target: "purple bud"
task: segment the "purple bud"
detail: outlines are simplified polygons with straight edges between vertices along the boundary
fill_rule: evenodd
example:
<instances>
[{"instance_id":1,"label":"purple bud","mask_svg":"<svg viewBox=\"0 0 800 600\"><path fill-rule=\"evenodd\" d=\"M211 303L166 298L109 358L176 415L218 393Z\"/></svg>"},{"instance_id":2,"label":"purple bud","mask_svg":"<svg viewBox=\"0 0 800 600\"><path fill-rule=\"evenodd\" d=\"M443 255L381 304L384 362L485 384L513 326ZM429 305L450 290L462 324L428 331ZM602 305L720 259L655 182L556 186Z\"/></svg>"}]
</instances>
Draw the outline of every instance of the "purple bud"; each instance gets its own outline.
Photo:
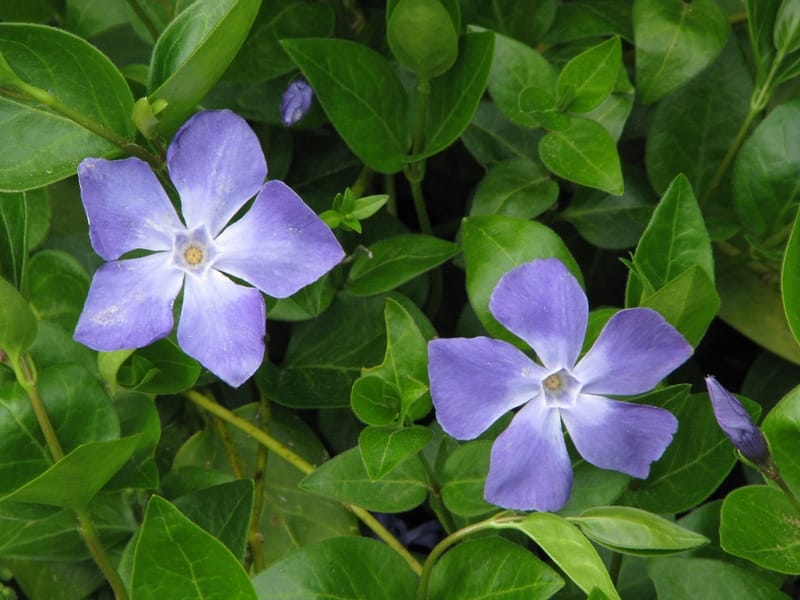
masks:
<instances>
[{"instance_id":1,"label":"purple bud","mask_svg":"<svg viewBox=\"0 0 800 600\"><path fill-rule=\"evenodd\" d=\"M747 411L735 397L716 381L713 376L707 376L705 380L716 419L719 425L735 447L745 458L760 468L765 469L771 465L769 450L765 439L759 428L755 425Z\"/></svg>"},{"instance_id":2,"label":"purple bud","mask_svg":"<svg viewBox=\"0 0 800 600\"><path fill-rule=\"evenodd\" d=\"M280 106L281 117L284 125L290 126L299 121L306 115L311 106L313 95L313 91L310 85L304 79L298 79L291 82L284 93L283 93Z\"/></svg>"}]
</instances>

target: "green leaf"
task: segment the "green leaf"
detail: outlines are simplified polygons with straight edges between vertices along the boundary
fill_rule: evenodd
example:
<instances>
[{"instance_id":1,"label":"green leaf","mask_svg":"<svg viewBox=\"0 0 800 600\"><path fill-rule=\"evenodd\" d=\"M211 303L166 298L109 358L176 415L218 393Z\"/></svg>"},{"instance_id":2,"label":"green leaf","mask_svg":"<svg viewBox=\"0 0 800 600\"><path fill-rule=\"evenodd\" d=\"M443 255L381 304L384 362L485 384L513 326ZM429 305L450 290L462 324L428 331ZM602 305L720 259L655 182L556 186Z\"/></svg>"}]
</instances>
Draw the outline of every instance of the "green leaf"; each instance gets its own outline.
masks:
<instances>
[{"instance_id":1,"label":"green leaf","mask_svg":"<svg viewBox=\"0 0 800 600\"><path fill-rule=\"evenodd\" d=\"M311 84L329 119L347 145L364 163L379 172L393 173L402 170L405 154L410 145L408 129L406 93L389 62L379 54L363 45L339 39L290 39L282 41L283 47Z\"/></svg>"},{"instance_id":2,"label":"green leaf","mask_svg":"<svg viewBox=\"0 0 800 600\"><path fill-rule=\"evenodd\" d=\"M619 37L615 36L578 54L566 64L559 75L557 84L559 105L565 109L575 113L586 113L600 106L608 97L614 88L621 65L621 43Z\"/></svg>"},{"instance_id":3,"label":"green leaf","mask_svg":"<svg viewBox=\"0 0 800 600\"><path fill-rule=\"evenodd\" d=\"M255 577L253 583L260 600L287 600L300 598L315 599L329 598L346 599L413 598L418 580L403 559L386 545L372 539L351 536L327 540L305 547Z\"/></svg>"},{"instance_id":4,"label":"green leaf","mask_svg":"<svg viewBox=\"0 0 800 600\"><path fill-rule=\"evenodd\" d=\"M540 223L502 216L478 216L465 218L462 223L461 234L467 274L467 291L471 306L486 329L494 337L517 343L520 342L495 320L488 308L490 296L500 278L513 268L537 258L559 258L581 282L582 278L575 261L561 239L551 230Z\"/></svg>"},{"instance_id":5,"label":"green leaf","mask_svg":"<svg viewBox=\"0 0 800 600\"><path fill-rule=\"evenodd\" d=\"M566 208L559 216L573 225L585 240L596 246L609 249L622 249L634 246L640 238L651 216L657 200L643 174L634 171L625 175L623 195L617 196L586 188L579 188Z\"/></svg>"},{"instance_id":6,"label":"green leaf","mask_svg":"<svg viewBox=\"0 0 800 600\"><path fill-rule=\"evenodd\" d=\"M619 157L614 140L603 126L592 120L581 118L572 118L568 127L564 130L548 132L539 142L539 152L541 160L549 170L561 177L579 184L609 192L615 195L622 195L624 186Z\"/></svg>"},{"instance_id":7,"label":"green leaf","mask_svg":"<svg viewBox=\"0 0 800 600\"><path fill-rule=\"evenodd\" d=\"M719 560L700 558L685 558L672 557L649 560L647 564L647 572L655 585L659 598L724 598L728 600L786 600L786 595L779 591L778 586L763 576L730 563Z\"/></svg>"},{"instance_id":8,"label":"green leaf","mask_svg":"<svg viewBox=\"0 0 800 600\"><path fill-rule=\"evenodd\" d=\"M88 292L90 280L84 268L71 256L64 252L53 250L44 250L35 254L31 259L29 265L29 277L30 295L32 307L39 318L53 321L67 331L73 331L76 325Z\"/></svg>"},{"instance_id":9,"label":"green leaf","mask_svg":"<svg viewBox=\"0 0 800 600\"><path fill-rule=\"evenodd\" d=\"M0 53L24 82L50 92L56 99L76 112L128 140L133 140L134 128L130 116L133 106L133 97L123 77L107 57L85 41L65 31L43 26L24 24L0 23ZM0 125L8 139L16 140L0 156L0 191L20 191L40 187L74 174L78 163L85 157L112 157L121 153L121 149L63 116L35 104L0 95Z\"/></svg>"},{"instance_id":10,"label":"green leaf","mask_svg":"<svg viewBox=\"0 0 800 600\"><path fill-rule=\"evenodd\" d=\"M353 448L340 454L319 466L315 471L305 477L299 485L302 489L343 502L355 504L372 511L383 512L402 512L413 509L424 501L428 492L427 479L421 462L417 460L403 462L379 481L373 481L368 474L358 448Z\"/></svg>"},{"instance_id":11,"label":"green leaf","mask_svg":"<svg viewBox=\"0 0 800 600\"><path fill-rule=\"evenodd\" d=\"M745 0L750 41L759 76L757 80L762 81L773 60L776 48L773 42L773 33L776 15L782 0Z\"/></svg>"},{"instance_id":12,"label":"green leaf","mask_svg":"<svg viewBox=\"0 0 800 600\"><path fill-rule=\"evenodd\" d=\"M280 40L302 37L328 37L334 30L334 13L329 3L304 1L263 2L250 32L242 47L225 73L224 80L252 83L271 80L294 70L296 66L281 45ZM278 107L274 106L274 112L278 116Z\"/></svg>"},{"instance_id":13,"label":"green leaf","mask_svg":"<svg viewBox=\"0 0 800 600\"><path fill-rule=\"evenodd\" d=\"M42 242L48 228L50 216L49 196L45 190L32 190L27 192L11 194L0 194L0 272L18 289L27 290L27 257L30 249Z\"/></svg>"},{"instance_id":14,"label":"green leaf","mask_svg":"<svg viewBox=\"0 0 800 600\"><path fill-rule=\"evenodd\" d=\"M485 0L462 0L463 22L479 25L530 45L540 40L541 36L547 31L554 19L556 12L556 0L515 0L503 2L485 2Z\"/></svg>"},{"instance_id":15,"label":"green leaf","mask_svg":"<svg viewBox=\"0 0 800 600\"><path fill-rule=\"evenodd\" d=\"M267 313L271 320L294 321L302 321L311 319L318 316L328 308L335 297L335 291L329 276L324 276L316 282L303 288L288 298L279 299L267 298Z\"/></svg>"},{"instance_id":16,"label":"green leaf","mask_svg":"<svg viewBox=\"0 0 800 600\"><path fill-rule=\"evenodd\" d=\"M176 130L186 119L223 74L244 42L259 9L262 0L198 0L181 12L167 27L160 36L154 48L147 84L150 104L160 99L167 102L166 108L158 114L159 132L166 137Z\"/></svg>"},{"instance_id":17,"label":"green leaf","mask_svg":"<svg viewBox=\"0 0 800 600\"><path fill-rule=\"evenodd\" d=\"M174 502L175 507L196 524L225 545L240 562L244 559L254 500L254 482L248 479L240 479L231 482L199 490L191 494L179 497Z\"/></svg>"},{"instance_id":18,"label":"green leaf","mask_svg":"<svg viewBox=\"0 0 800 600\"><path fill-rule=\"evenodd\" d=\"M777 11L774 28L774 41L779 52L787 54L791 53L800 48L800 6L795 0L783 0L780 5Z\"/></svg>"},{"instance_id":19,"label":"green leaf","mask_svg":"<svg viewBox=\"0 0 800 600\"><path fill-rule=\"evenodd\" d=\"M131 588L131 595L139 600L158 599L169 597L203 598L224 598L234 600L254 600L256 596L252 583L236 557L219 541L192 522L169 502L157 496L153 496L148 503L135 551Z\"/></svg>"},{"instance_id":20,"label":"green leaf","mask_svg":"<svg viewBox=\"0 0 800 600\"><path fill-rule=\"evenodd\" d=\"M538 142L540 137L537 133L517 126L512 123L504 116L493 102L484 99L479 105L471 123L462 135L462 141L472 155L479 163L488 168L497 163L511 159L525 159L538 162Z\"/></svg>"},{"instance_id":21,"label":"green leaf","mask_svg":"<svg viewBox=\"0 0 800 600\"><path fill-rule=\"evenodd\" d=\"M598 506L608 505L615 502L622 496L632 479L631 476L615 471L610 471L598 468L582 459L573 462L573 484L568 503L558 512L563 517L576 516L586 510ZM611 308L611 314L617 311Z\"/></svg>"},{"instance_id":22,"label":"green leaf","mask_svg":"<svg viewBox=\"0 0 800 600\"><path fill-rule=\"evenodd\" d=\"M460 249L456 244L433 236L421 234L404 234L382 239L368 247L368 252L357 257L349 271L347 288L350 293L360 296L377 294L391 290L408 281L438 266L456 255Z\"/></svg>"},{"instance_id":23,"label":"green leaf","mask_svg":"<svg viewBox=\"0 0 800 600\"><path fill-rule=\"evenodd\" d=\"M4 502L26 502L78 509L85 508L98 492L131 457L138 444L137 436L122 439L88 443L79 446L35 478L0 500Z\"/></svg>"},{"instance_id":24,"label":"green leaf","mask_svg":"<svg viewBox=\"0 0 800 600\"><path fill-rule=\"evenodd\" d=\"M505 600L542 600L552 597L564 584L563 579L551 568L534 556L531 552L504 538L493 536L479 539L467 540L449 551L435 564L431 574L428 595L429 600L449 600L455 598L501 598Z\"/></svg>"},{"instance_id":25,"label":"green leaf","mask_svg":"<svg viewBox=\"0 0 800 600\"><path fill-rule=\"evenodd\" d=\"M94 37L108 30L128 22L129 16L125 3L119 0L67 0L66 5L66 11L64 25L66 29L86 39Z\"/></svg>"},{"instance_id":26,"label":"green leaf","mask_svg":"<svg viewBox=\"0 0 800 600\"><path fill-rule=\"evenodd\" d=\"M730 554L747 559L765 568L787 574L800 574L800 529L797 525L797 511L781 490L764 486L746 486L735 490L727 495L722 507L720 530L720 542L723 549Z\"/></svg>"},{"instance_id":27,"label":"green leaf","mask_svg":"<svg viewBox=\"0 0 800 600\"><path fill-rule=\"evenodd\" d=\"M161 437L161 422L153 397L142 393L127 391L121 391L114 395L114 406L120 421L121 436L136 436L138 443L129 462L120 469L104 488L105 491L136 489L155 489L159 487L159 472L154 457L155 451Z\"/></svg>"},{"instance_id":28,"label":"green leaf","mask_svg":"<svg viewBox=\"0 0 800 600\"><path fill-rule=\"evenodd\" d=\"M368 474L373 481L382 479L400 464L422 450L428 443L432 436L432 432L424 426L416 425L399 429L369 426L363 429L359 435L359 448Z\"/></svg>"},{"instance_id":29,"label":"green leaf","mask_svg":"<svg viewBox=\"0 0 800 600\"><path fill-rule=\"evenodd\" d=\"M145 393L157 394L161 395L179 393L192 387L199 377L201 370L199 363L186 355L171 338L163 338L144 348L138 349L122 364L117 375L119 385Z\"/></svg>"},{"instance_id":30,"label":"green leaf","mask_svg":"<svg viewBox=\"0 0 800 600\"><path fill-rule=\"evenodd\" d=\"M633 19L636 49L636 73L637 91L644 102L654 102L689 80L712 62L724 47L730 32L727 15L714 0L698 0L688 3L678 0L634 0Z\"/></svg>"},{"instance_id":31,"label":"green leaf","mask_svg":"<svg viewBox=\"0 0 800 600\"><path fill-rule=\"evenodd\" d=\"M634 480L631 486L632 500L638 507L652 512L664 514L683 512L701 503L713 493L728 475L736 462L736 458L729 441L720 428L715 418L707 395L690 395L686 384L666 388L638 397L639 402L658 406L670 411L678 418L679 428L671 443L660 459L652 465L648 479L644 481ZM760 409L756 403L744 400L746 406L757 420Z\"/></svg>"},{"instance_id":32,"label":"green leaf","mask_svg":"<svg viewBox=\"0 0 800 600\"><path fill-rule=\"evenodd\" d=\"M560 4L554 23L543 40L548 43L557 44L588 38L594 38L609 35L618 35L629 42L633 42L632 15L632 3L628 0L580 0L571 2Z\"/></svg>"},{"instance_id":33,"label":"green leaf","mask_svg":"<svg viewBox=\"0 0 800 600\"><path fill-rule=\"evenodd\" d=\"M712 282L714 278L714 266L710 240L705 224L690 183L683 175L679 175L670 185L657 206L647 227L638 244L633 259L635 270L630 272L626 294L626 306L637 306L643 298L663 288L671 281L695 265L699 266Z\"/></svg>"},{"instance_id":34,"label":"green leaf","mask_svg":"<svg viewBox=\"0 0 800 600\"><path fill-rule=\"evenodd\" d=\"M88 597L105 583L105 579L93 561L89 560L81 562L48 562L36 560L10 560L5 562L13 574L14 584L24 593L26 598L46 598L50 600L69 600ZM17 600L14 595L8 600ZM7 588L0 588L4 593Z\"/></svg>"},{"instance_id":35,"label":"green leaf","mask_svg":"<svg viewBox=\"0 0 800 600\"><path fill-rule=\"evenodd\" d=\"M448 510L457 515L467 517L482 515L495 510L494 506L484 500L484 490L489 467L491 446L493 442L485 440L478 440L463 444L448 456L442 468L441 477L441 493L443 501Z\"/></svg>"},{"instance_id":36,"label":"green leaf","mask_svg":"<svg viewBox=\"0 0 800 600\"><path fill-rule=\"evenodd\" d=\"M553 205L558 198L559 188L540 163L524 159L517 159L503 162L494 165L476 188L470 212L471 216L496 214L529 219L537 217Z\"/></svg>"},{"instance_id":37,"label":"green leaf","mask_svg":"<svg viewBox=\"0 0 800 600\"><path fill-rule=\"evenodd\" d=\"M85 443L112 440L119 438L119 422L110 400L95 378L78 365L70 364L41 369L38 376L39 393L64 450L68 453ZM51 466L50 455L40 430L28 396L18 383L0 379L0 455L5 458L0 464L0 494L6 495L38 476Z\"/></svg>"},{"instance_id":38,"label":"green leaf","mask_svg":"<svg viewBox=\"0 0 800 600\"><path fill-rule=\"evenodd\" d=\"M28 304L18 290L2 277L0 277L0 349L12 359L12 364L16 364L21 354L25 352L33 343L36 337L37 322Z\"/></svg>"},{"instance_id":39,"label":"green leaf","mask_svg":"<svg viewBox=\"0 0 800 600\"><path fill-rule=\"evenodd\" d=\"M657 192L662 194L678 174L685 173L698 197L702 198L708 191L717 169L734 141L737 132L748 113L752 86L750 74L737 46L731 43L705 72L660 102L652 117L648 131L645 156L648 175ZM718 185L717 196L727 203L730 175L726 174Z\"/></svg>"},{"instance_id":40,"label":"green leaf","mask_svg":"<svg viewBox=\"0 0 800 600\"><path fill-rule=\"evenodd\" d=\"M791 222L800 198L797 182L800 177L800 143L796 143L800 134L800 99L779 105L760 123L744 144L737 158L733 174L733 188L736 210L745 228L763 239L781 230Z\"/></svg>"},{"instance_id":41,"label":"green leaf","mask_svg":"<svg viewBox=\"0 0 800 600\"><path fill-rule=\"evenodd\" d=\"M486 87L492 60L494 41L494 34L490 32L469 33L460 38L458 59L448 71L430 82L430 94L423 138L424 144L421 156L431 156L440 152L452 144L462 133L471 121Z\"/></svg>"},{"instance_id":42,"label":"green leaf","mask_svg":"<svg viewBox=\"0 0 800 600\"><path fill-rule=\"evenodd\" d=\"M794 493L800 495L800 389L794 388L769 412L762 425L763 432L769 441L772 458L780 468L781 476Z\"/></svg>"},{"instance_id":43,"label":"green leaf","mask_svg":"<svg viewBox=\"0 0 800 600\"><path fill-rule=\"evenodd\" d=\"M541 126L535 109L522 101L531 94L543 94L551 96L554 106L558 74L553 66L537 52L525 44L501 35L496 35L494 52L488 83L489 92L497 106L510 121L520 126L532 128Z\"/></svg>"},{"instance_id":44,"label":"green leaf","mask_svg":"<svg viewBox=\"0 0 800 600\"><path fill-rule=\"evenodd\" d=\"M796 341L800 342L800 231L800 219L796 218L789 240L786 247L781 272L781 287L783 308L789 328Z\"/></svg>"},{"instance_id":45,"label":"green leaf","mask_svg":"<svg viewBox=\"0 0 800 600\"><path fill-rule=\"evenodd\" d=\"M595 542L616 552L647 556L680 552L693 549L709 543L706 537L684 528L652 513L638 509L624 506L601 506L584 511L581 515L573 520L587 537Z\"/></svg>"},{"instance_id":46,"label":"green leaf","mask_svg":"<svg viewBox=\"0 0 800 600\"><path fill-rule=\"evenodd\" d=\"M521 521L513 523L510 528L519 530L538 544L581 590L588 594L596 587L610 598L619 600L619 596L602 561L591 543L579 532L577 528L566 520L552 513L533 513Z\"/></svg>"}]
</instances>

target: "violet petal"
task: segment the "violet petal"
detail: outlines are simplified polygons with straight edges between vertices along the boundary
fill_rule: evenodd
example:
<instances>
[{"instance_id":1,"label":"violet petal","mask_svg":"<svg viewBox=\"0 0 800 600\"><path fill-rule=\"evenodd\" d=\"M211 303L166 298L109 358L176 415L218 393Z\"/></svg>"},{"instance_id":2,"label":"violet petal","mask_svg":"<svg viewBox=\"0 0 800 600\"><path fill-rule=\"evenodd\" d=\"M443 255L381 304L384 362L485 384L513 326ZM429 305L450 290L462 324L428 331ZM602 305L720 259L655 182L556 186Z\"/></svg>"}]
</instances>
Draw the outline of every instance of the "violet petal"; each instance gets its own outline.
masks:
<instances>
[{"instance_id":1,"label":"violet petal","mask_svg":"<svg viewBox=\"0 0 800 600\"><path fill-rule=\"evenodd\" d=\"M736 398L721 385L711 375L705 379L715 417L720 427L733 444L745 458L758 465L769 463L769 450L762 432L755 424L747 411Z\"/></svg>"},{"instance_id":2,"label":"violet petal","mask_svg":"<svg viewBox=\"0 0 800 600\"><path fill-rule=\"evenodd\" d=\"M245 382L258 369L263 359L266 312L263 299L260 292L254 288L238 285L216 270L210 268L203 277L187 275L182 309L177 332L178 341L182 349L231 386L236 387Z\"/></svg>"},{"instance_id":3,"label":"violet petal","mask_svg":"<svg viewBox=\"0 0 800 600\"><path fill-rule=\"evenodd\" d=\"M290 126L299 121L305 116L310 109L313 97L313 90L309 84L303 79L297 79L289 84L282 96L280 106L280 112L282 121L285 126Z\"/></svg>"},{"instance_id":4,"label":"violet petal","mask_svg":"<svg viewBox=\"0 0 800 600\"><path fill-rule=\"evenodd\" d=\"M259 191L268 172L260 142L245 120L228 110L202 111L192 117L178 130L168 149L167 160L170 176L181 197L182 211L187 226L190 230L202 225L207 227L212 237L216 236L240 208Z\"/></svg>"},{"instance_id":5,"label":"violet petal","mask_svg":"<svg viewBox=\"0 0 800 600\"><path fill-rule=\"evenodd\" d=\"M502 277L491 295L489 309L500 323L529 344L549 371L572 367L580 352L586 330L588 315L588 301L578 282L561 261L554 259L539 259L515 268Z\"/></svg>"},{"instance_id":6,"label":"violet petal","mask_svg":"<svg viewBox=\"0 0 800 600\"><path fill-rule=\"evenodd\" d=\"M647 308L635 308L619 311L608 322L592 347L573 370L573 374L583 385L583 392L591 394L631 395L649 391L671 372L691 356L693 349L678 331L657 312Z\"/></svg>"},{"instance_id":7,"label":"violet petal","mask_svg":"<svg viewBox=\"0 0 800 600\"><path fill-rule=\"evenodd\" d=\"M559 410L547 408L542 401L533 401L522 408L505 431L497 438L492 448L489 470L484 495L488 502L508 509L521 510L554 511L561 509L568 500L572 484L572 469L562 432Z\"/></svg>"},{"instance_id":8,"label":"violet petal","mask_svg":"<svg viewBox=\"0 0 800 600\"><path fill-rule=\"evenodd\" d=\"M317 280L342 260L344 252L334 234L300 198L294 191L280 181L271 181L265 184L249 211L238 221L230 225L215 241L219 255L214 267L245 280L259 288L269 295L278 298L284 298Z\"/></svg>"},{"instance_id":9,"label":"violet petal","mask_svg":"<svg viewBox=\"0 0 800 600\"><path fill-rule=\"evenodd\" d=\"M108 351L143 347L169 334L173 325L173 303L180 290L184 273L170 265L169 253L158 253L146 257L105 263L95 272L84 307L73 336L77 341L95 350Z\"/></svg>"},{"instance_id":10,"label":"violet petal","mask_svg":"<svg viewBox=\"0 0 800 600\"><path fill-rule=\"evenodd\" d=\"M511 344L486 337L468 338L434 339L428 345L430 388L437 419L445 432L457 439L473 439L485 431L501 416L510 410L530 400L541 392L540 380L546 375L543 369Z\"/></svg>"},{"instance_id":11,"label":"violet petal","mask_svg":"<svg viewBox=\"0 0 800 600\"><path fill-rule=\"evenodd\" d=\"M77 166L82 201L89 221L91 243L98 255L107 260L114 260L134 249L162 251L171 249L174 230L184 228L164 190L149 166L138 158L111 161L97 158L86 158Z\"/></svg>"},{"instance_id":12,"label":"violet petal","mask_svg":"<svg viewBox=\"0 0 800 600\"><path fill-rule=\"evenodd\" d=\"M562 409L561 416L577 450L587 461L601 468L619 471L635 477L644 478L648 476L651 463L662 456L678 427L678 420L668 411L658 407L616 401L600 396L581 394L574 408Z\"/></svg>"}]
</instances>

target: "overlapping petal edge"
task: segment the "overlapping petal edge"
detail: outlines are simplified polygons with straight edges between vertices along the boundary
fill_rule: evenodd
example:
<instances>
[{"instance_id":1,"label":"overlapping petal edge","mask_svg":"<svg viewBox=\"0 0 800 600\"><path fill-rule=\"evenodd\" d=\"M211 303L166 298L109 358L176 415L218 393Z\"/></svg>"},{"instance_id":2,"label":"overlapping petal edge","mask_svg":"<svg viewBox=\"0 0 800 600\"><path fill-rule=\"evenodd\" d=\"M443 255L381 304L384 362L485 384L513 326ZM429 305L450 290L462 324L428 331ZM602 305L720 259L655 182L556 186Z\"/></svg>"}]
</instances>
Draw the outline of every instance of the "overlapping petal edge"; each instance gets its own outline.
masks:
<instances>
[{"instance_id":1,"label":"overlapping petal edge","mask_svg":"<svg viewBox=\"0 0 800 600\"><path fill-rule=\"evenodd\" d=\"M89 221L91 245L107 262L96 273L73 337L93 349L107 351L142 347L169 334L173 327L172 306L182 288L184 297L177 338L184 351L232 386L239 386L260 366L264 356L265 306L259 290L281 299L316 281L341 261L345 253L331 231L291 188L278 181L265 182L267 167L258 138L244 119L227 110L200 112L189 119L177 132L166 155L169 176L179 194L184 222L180 219L155 174L137 157L113 161L91 158L83 160L78 169L82 200ZM199 266L178 259L185 250L178 246L188 240L203 247ZM253 206L237 221L230 224L231 219L254 196ZM135 249L153 252L142 258L127 259L122 256ZM231 280L229 274L255 286L249 288Z\"/></svg>"},{"instance_id":2,"label":"overlapping petal edge","mask_svg":"<svg viewBox=\"0 0 800 600\"><path fill-rule=\"evenodd\" d=\"M663 454L678 427L674 415L660 408L608 399L605 395L627 395L647 392L692 354L692 347L660 314L645 308L622 310L611 318L590 350L578 361L588 319L588 303L581 286L558 259L540 259L517 267L502 277L490 298L490 310L498 321L529 344L541 361L541 365L507 342L482 337L432 340L429 344L429 377L437 419L446 432L457 439L473 439L488 429L498 418L513 408L522 407L493 445L484 496L490 503L516 510L557 511L565 505L571 492L572 472L562 430L562 422L580 454L592 464L645 479L651 464Z\"/></svg>"}]
</instances>

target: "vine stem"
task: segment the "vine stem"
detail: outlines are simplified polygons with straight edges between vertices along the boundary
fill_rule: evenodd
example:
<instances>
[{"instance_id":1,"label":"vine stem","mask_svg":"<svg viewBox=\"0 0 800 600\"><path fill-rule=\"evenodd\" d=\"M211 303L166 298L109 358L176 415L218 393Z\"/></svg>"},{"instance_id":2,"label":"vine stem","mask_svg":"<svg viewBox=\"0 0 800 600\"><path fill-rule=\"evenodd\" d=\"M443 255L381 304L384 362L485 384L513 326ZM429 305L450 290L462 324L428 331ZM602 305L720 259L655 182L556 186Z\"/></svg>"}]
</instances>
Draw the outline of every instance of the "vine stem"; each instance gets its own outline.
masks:
<instances>
[{"instance_id":1,"label":"vine stem","mask_svg":"<svg viewBox=\"0 0 800 600\"><path fill-rule=\"evenodd\" d=\"M297 469L307 475L315 471L315 466L285 446L266 432L195 390L188 390L182 394L188 399L210 413L242 431L253 438L269 450L288 462ZM382 540L405 559L412 570L418 575L422 572L422 567L413 555L382 525L366 510L358 506L346 503L341 503L349 510Z\"/></svg>"},{"instance_id":2,"label":"vine stem","mask_svg":"<svg viewBox=\"0 0 800 600\"><path fill-rule=\"evenodd\" d=\"M266 567L263 549L263 543L264 539L259 526L263 509L265 478L268 456L268 451L263 445L259 444L257 453L255 470L253 474L255 495L248 538L251 552L252 565L257 573ZM271 413L269 402L266 396L261 394L257 416L259 428L263 431L267 431Z\"/></svg>"},{"instance_id":3,"label":"vine stem","mask_svg":"<svg viewBox=\"0 0 800 600\"><path fill-rule=\"evenodd\" d=\"M64 458L65 454L56 434L38 390L35 365L28 356L22 355L14 366L17 380L28 396L49 450L55 463ZM115 596L116 600L128 600L127 592L119 575L107 555L87 510L83 508L76 510L80 533L95 562L109 583Z\"/></svg>"}]
</instances>

